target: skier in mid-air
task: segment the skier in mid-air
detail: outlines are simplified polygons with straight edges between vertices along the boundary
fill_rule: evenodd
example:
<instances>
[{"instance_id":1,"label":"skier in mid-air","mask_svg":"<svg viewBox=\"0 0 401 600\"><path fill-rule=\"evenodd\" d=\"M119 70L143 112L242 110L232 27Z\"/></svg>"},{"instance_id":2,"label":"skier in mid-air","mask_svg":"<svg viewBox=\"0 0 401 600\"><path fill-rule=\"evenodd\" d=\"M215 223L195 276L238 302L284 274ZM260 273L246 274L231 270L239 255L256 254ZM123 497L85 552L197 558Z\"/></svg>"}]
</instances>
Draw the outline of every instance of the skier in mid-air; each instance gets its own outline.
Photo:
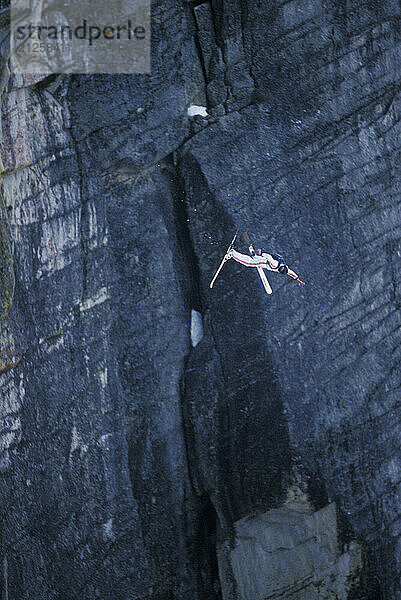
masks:
<instances>
[{"instance_id":1,"label":"skier in mid-air","mask_svg":"<svg viewBox=\"0 0 401 600\"><path fill-rule=\"evenodd\" d=\"M283 274L287 274L292 278L297 281L300 286L304 286L305 284L294 271L291 270L286 264L284 260L280 255L272 253L268 253L262 248L257 249L256 253L251 256L243 254L231 248L226 255L227 259L232 258L236 261L248 267L258 267Z\"/></svg>"},{"instance_id":2,"label":"skier in mid-air","mask_svg":"<svg viewBox=\"0 0 401 600\"><path fill-rule=\"evenodd\" d=\"M305 284L294 271L287 266L284 259L279 255L265 252L262 248L259 248L256 253L250 241L248 234L244 232L243 237L249 248L250 256L242 254L234 249L233 247L238 234L237 230L209 286L212 288L225 263L232 258L238 262L248 267L255 267L261 280L267 294L272 294L272 289L263 270L275 271L283 274L287 274L292 278L297 281L300 286L304 286Z\"/></svg>"}]
</instances>

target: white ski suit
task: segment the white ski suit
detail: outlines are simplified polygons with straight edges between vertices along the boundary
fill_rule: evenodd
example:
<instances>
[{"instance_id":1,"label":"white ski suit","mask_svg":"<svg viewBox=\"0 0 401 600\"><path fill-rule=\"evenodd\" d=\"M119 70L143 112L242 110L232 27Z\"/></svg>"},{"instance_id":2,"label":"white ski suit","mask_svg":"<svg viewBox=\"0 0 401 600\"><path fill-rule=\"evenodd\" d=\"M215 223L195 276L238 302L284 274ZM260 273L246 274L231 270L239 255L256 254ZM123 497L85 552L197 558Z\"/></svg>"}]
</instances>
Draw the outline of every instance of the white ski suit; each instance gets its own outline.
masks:
<instances>
[{"instance_id":1,"label":"white ski suit","mask_svg":"<svg viewBox=\"0 0 401 600\"><path fill-rule=\"evenodd\" d=\"M276 260L269 254L264 252L260 255L251 256L243 254L233 249L229 251L229 256L233 258L236 261L248 267L261 267L270 271L280 272L278 270L280 263ZM288 270L287 274L295 280L299 279L298 275L293 271L286 265Z\"/></svg>"}]
</instances>

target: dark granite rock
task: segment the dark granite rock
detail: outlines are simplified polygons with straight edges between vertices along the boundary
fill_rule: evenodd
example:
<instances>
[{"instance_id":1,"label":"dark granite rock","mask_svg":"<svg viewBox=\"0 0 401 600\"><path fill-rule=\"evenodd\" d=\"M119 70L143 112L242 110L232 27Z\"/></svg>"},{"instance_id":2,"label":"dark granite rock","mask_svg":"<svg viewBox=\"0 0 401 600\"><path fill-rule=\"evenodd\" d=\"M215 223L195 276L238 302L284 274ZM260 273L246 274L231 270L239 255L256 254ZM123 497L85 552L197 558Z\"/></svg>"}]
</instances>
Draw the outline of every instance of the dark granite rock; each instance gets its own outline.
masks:
<instances>
[{"instance_id":1,"label":"dark granite rock","mask_svg":"<svg viewBox=\"0 0 401 600\"><path fill-rule=\"evenodd\" d=\"M400 8L397 2L240 2L233 0L182 3L171 0L154 3L152 75L52 77L41 80L2 77L2 158L0 233L0 429L1 587L6 600L116 599L128 600L245 600L254 588L247 584L258 559L257 541L270 539L272 515L284 515L294 486L300 486L313 516L302 520L296 554L285 560L273 543L274 562L308 566L291 584L296 592L306 574L317 598L400 600L400 451L399 362L401 249L398 169L400 126ZM253 241L283 254L308 285L303 289L279 274L269 275L274 294L267 298L255 271L229 262L212 290L207 286L236 227L249 232ZM188 106L206 103L210 117L188 119ZM317 541L309 551L309 524L319 521ZM263 552L258 582L264 586L269 562ZM330 539L329 562L306 559L324 552ZM338 520L325 518L335 500ZM252 529L250 546L244 550L244 539ZM279 576L271 591L283 585ZM294 526L287 518L285 532Z\"/></svg>"}]
</instances>

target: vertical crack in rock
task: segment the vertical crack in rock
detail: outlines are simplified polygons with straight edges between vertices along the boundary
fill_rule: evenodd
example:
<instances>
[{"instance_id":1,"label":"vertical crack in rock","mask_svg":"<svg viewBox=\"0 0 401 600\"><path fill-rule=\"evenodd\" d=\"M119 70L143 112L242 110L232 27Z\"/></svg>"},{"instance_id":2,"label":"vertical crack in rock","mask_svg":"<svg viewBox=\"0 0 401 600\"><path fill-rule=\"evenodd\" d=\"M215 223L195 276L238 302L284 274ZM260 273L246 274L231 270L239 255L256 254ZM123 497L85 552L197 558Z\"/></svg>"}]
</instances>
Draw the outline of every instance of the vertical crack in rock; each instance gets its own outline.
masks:
<instances>
[{"instance_id":1,"label":"vertical crack in rock","mask_svg":"<svg viewBox=\"0 0 401 600\"><path fill-rule=\"evenodd\" d=\"M189 283L185 284L184 295L189 310L194 309L202 315L203 311L201 295L200 272L199 263L193 245L188 224L189 218L185 197L185 186L177 169L175 173L177 187L173 206L174 212L174 219L176 226L176 236L186 273L186 278Z\"/></svg>"},{"instance_id":2,"label":"vertical crack in rock","mask_svg":"<svg viewBox=\"0 0 401 600\"><path fill-rule=\"evenodd\" d=\"M191 493L187 499L187 506L189 529L187 533L194 562L197 568L196 573L200 598L206 600L222 600L218 568L217 549L217 532L220 527L217 513L209 493L199 488L199 478L192 473L194 465L193 455L196 443L193 430L186 406L188 402L185 380L185 376L191 356L195 348L190 349L184 361L180 387L180 400L182 429L185 447L187 469ZM176 240L179 249L181 268L183 272L182 288L188 315L194 310L202 315L204 311L201 290L201 281L199 261L194 248L189 226L189 216L185 194L185 184L179 169L174 162L174 155L169 155L164 161L172 176L175 191L173 204L175 231L169 232ZM205 403L209 399L205 397Z\"/></svg>"},{"instance_id":3,"label":"vertical crack in rock","mask_svg":"<svg viewBox=\"0 0 401 600\"><path fill-rule=\"evenodd\" d=\"M202 311L199 291L197 266L191 254L191 246L186 234L186 216L181 203L180 187L172 156L168 155L135 178L119 169L116 174L109 174L110 181L106 185L111 250L114 256L115 274L113 285L115 319L113 337L118 356L120 376L126 400L126 420L130 475L133 495L137 499L143 537L150 565L154 597L201 597L197 583L196 561L188 558L191 537L187 530L196 519L197 505L190 476L182 412L181 383L190 346L190 309ZM148 364L154 365L154 372L149 377Z\"/></svg>"},{"instance_id":4,"label":"vertical crack in rock","mask_svg":"<svg viewBox=\"0 0 401 600\"><path fill-rule=\"evenodd\" d=\"M206 94L209 106L213 107L224 104L228 97L228 92L226 78L226 73L227 67L224 56L224 48L219 40L218 33L216 29L216 20L212 5L209 1L195 2L190 3L193 13L197 31L196 36L196 43L204 75L206 87Z\"/></svg>"},{"instance_id":5,"label":"vertical crack in rock","mask_svg":"<svg viewBox=\"0 0 401 600\"><path fill-rule=\"evenodd\" d=\"M219 62L222 63L223 69L222 78L225 88L226 94L223 102L225 111L228 111L227 103L230 97L231 89L230 82L227 75L228 63L224 41L223 29L224 3L220 0L211 0L210 5L210 10L212 17L218 53Z\"/></svg>"},{"instance_id":6,"label":"vertical crack in rock","mask_svg":"<svg viewBox=\"0 0 401 600\"><path fill-rule=\"evenodd\" d=\"M197 8L207 4L202 0L198 0L190 3L197 31L195 35L195 44L205 83L205 88L207 101L208 101L207 86L209 79L209 63L207 59L207 55L205 55L205 51L207 51L207 47L202 47L201 38L201 25L199 21L200 10L202 10Z\"/></svg>"},{"instance_id":7,"label":"vertical crack in rock","mask_svg":"<svg viewBox=\"0 0 401 600\"><path fill-rule=\"evenodd\" d=\"M177 191L174 206L177 229L177 238L181 249L182 259L185 266L186 274L186 278L189 283L184 285L184 295L187 299L187 304L189 310L194 309L201 314L202 318L205 319L206 306L202 300L202 287L201 272L198 257L196 253L191 233L188 203L186 197L186 187L183 173L180 164L174 162L174 167L176 171ZM216 343L212 320L208 319L216 353L219 353L219 345ZM221 368L224 376L224 362L220 359ZM173 154L173 161L179 160L174 152ZM208 192L207 186L203 189L206 196Z\"/></svg>"},{"instance_id":8,"label":"vertical crack in rock","mask_svg":"<svg viewBox=\"0 0 401 600\"><path fill-rule=\"evenodd\" d=\"M243 2L236 0L227 3L221 0L211 0L211 9L215 26L217 44L221 50L223 62L225 67L224 80L227 91L227 98L224 104L227 114L252 103L255 83L251 75L245 45L245 27L247 16L247 10Z\"/></svg>"},{"instance_id":9,"label":"vertical crack in rock","mask_svg":"<svg viewBox=\"0 0 401 600\"><path fill-rule=\"evenodd\" d=\"M218 516L209 496L207 494L203 494L200 499L199 510L200 508L199 525L199 529L197 541L198 548L197 552L199 559L199 570L201 583L205 596L205 600L222 600L222 594L217 551L219 523Z\"/></svg>"},{"instance_id":10,"label":"vertical crack in rock","mask_svg":"<svg viewBox=\"0 0 401 600\"><path fill-rule=\"evenodd\" d=\"M0 323L7 314L11 306L13 298L15 282L13 258L13 244L11 235L6 207L5 206L3 190L3 183L1 183L0 198Z\"/></svg>"}]
</instances>

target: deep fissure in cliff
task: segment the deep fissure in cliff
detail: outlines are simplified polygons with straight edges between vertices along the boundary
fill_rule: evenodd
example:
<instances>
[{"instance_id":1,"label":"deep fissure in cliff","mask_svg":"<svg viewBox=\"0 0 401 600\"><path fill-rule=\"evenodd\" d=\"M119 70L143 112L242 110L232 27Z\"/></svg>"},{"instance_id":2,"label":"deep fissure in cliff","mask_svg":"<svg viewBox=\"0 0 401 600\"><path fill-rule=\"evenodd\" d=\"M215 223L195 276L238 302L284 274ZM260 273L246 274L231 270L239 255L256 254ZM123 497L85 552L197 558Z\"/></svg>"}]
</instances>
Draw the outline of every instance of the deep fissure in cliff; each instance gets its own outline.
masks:
<instances>
[{"instance_id":1,"label":"deep fissure in cliff","mask_svg":"<svg viewBox=\"0 0 401 600\"><path fill-rule=\"evenodd\" d=\"M193 245L188 224L189 220L187 206L185 200L185 187L180 174L177 173L177 181L176 195L173 206L177 240L184 265L184 269L187 273L189 282L184 288L184 298L189 309L193 308L202 314L203 310L201 296L200 271L197 257Z\"/></svg>"},{"instance_id":2,"label":"deep fissure in cliff","mask_svg":"<svg viewBox=\"0 0 401 600\"><path fill-rule=\"evenodd\" d=\"M222 600L222 595L219 575L217 553L218 517L215 509L208 495L204 494L201 498L201 510L199 520L199 530L198 534L199 556L204 556L204 560L200 564L200 574L203 588L205 592L205 599Z\"/></svg>"},{"instance_id":3,"label":"deep fissure in cliff","mask_svg":"<svg viewBox=\"0 0 401 600\"><path fill-rule=\"evenodd\" d=\"M186 400L185 384L186 359L181 382L181 405L183 432L187 458L187 465L192 492L196 499L194 504L195 516L193 545L191 552L198 567L199 587L205 600L222 600L222 595L218 569L217 546L218 516L208 493L199 494L194 487L191 475L191 462L190 457L191 435L188 429L185 406ZM188 310L195 309L202 315L204 310L201 291L201 283L199 263L192 240L189 225L189 216L186 198L185 183L182 175L175 169L175 195L173 207L177 241L179 246L184 269L187 274L189 285L185 285L183 291Z\"/></svg>"}]
</instances>

